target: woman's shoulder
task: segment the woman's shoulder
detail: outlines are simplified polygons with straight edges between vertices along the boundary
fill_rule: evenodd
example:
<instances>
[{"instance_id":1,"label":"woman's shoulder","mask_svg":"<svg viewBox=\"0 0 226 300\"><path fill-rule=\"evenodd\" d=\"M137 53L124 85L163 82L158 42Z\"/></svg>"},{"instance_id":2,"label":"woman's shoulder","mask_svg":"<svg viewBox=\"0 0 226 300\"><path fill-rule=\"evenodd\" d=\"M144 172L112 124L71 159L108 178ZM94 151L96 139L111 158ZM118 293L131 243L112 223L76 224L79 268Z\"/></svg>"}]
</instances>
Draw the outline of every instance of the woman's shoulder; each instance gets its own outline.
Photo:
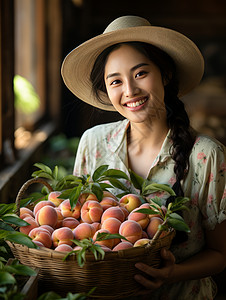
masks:
<instances>
[{"instance_id":1,"label":"woman's shoulder","mask_svg":"<svg viewBox=\"0 0 226 300\"><path fill-rule=\"evenodd\" d=\"M219 141L213 137L207 135L202 133L196 133L196 139L193 148L193 152L203 152L208 153L221 151L219 152L225 152L225 146Z\"/></svg>"}]
</instances>

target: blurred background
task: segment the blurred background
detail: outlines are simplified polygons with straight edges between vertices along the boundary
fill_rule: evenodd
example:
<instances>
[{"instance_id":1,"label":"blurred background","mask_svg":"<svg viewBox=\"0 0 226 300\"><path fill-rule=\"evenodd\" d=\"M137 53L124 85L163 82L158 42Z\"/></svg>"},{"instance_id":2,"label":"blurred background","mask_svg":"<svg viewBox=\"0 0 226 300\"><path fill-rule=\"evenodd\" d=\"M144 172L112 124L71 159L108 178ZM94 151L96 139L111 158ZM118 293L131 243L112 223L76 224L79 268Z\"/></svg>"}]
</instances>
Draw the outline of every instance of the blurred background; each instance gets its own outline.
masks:
<instances>
[{"instance_id":1,"label":"blurred background","mask_svg":"<svg viewBox=\"0 0 226 300\"><path fill-rule=\"evenodd\" d=\"M0 167L1 171L0 182L0 197L5 190L3 198L10 197L12 193L30 174L30 168L35 161L42 161L51 165L57 164L63 166L67 172L72 173L75 154L80 136L88 128L97 124L114 121L120 119L117 113L101 111L85 104L74 96L65 86L60 75L60 70L63 59L71 50L86 40L101 33L110 22L117 17L130 14L141 16L148 19L152 25L167 27L178 31L186 35L196 43L203 54L205 61L205 73L201 83L196 89L182 99L185 104L193 127L198 130L214 137L226 145L226 6L226 2L222 0L192 0L188 1L170 0L155 1L149 0L141 0L137 2L126 0L116 0L112 1L99 0L0 0L1 27L0 78L1 84L0 107ZM12 173L16 176L12 186ZM9 188L4 188L7 182Z\"/></svg>"}]
</instances>

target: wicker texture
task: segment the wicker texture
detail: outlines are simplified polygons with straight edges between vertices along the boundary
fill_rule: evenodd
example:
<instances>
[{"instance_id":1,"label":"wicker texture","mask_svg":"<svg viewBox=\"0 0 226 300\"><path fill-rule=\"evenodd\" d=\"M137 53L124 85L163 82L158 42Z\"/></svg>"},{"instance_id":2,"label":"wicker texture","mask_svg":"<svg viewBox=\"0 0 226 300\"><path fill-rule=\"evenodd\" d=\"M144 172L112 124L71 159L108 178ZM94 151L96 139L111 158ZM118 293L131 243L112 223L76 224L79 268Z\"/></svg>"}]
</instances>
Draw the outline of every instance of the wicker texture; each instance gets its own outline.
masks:
<instances>
[{"instance_id":1,"label":"wicker texture","mask_svg":"<svg viewBox=\"0 0 226 300\"><path fill-rule=\"evenodd\" d=\"M86 253L86 264L82 268L77 264L76 255L69 256L66 261L62 261L66 254L65 253L45 248L37 249L29 248L25 246L8 242L9 245L15 257L19 259L21 263L25 264L32 267L36 267L40 268L39 279L43 287L48 290L53 290L64 296L69 291L74 293L83 292L87 292L96 286L96 288L91 298L106 299L119 299L125 297L130 297L143 289L134 279L134 275L140 272L135 267L135 262L143 262L157 268L161 265L160 250L164 247L169 249L175 232L172 230L163 237L154 240L146 246L138 247L112 252L106 252L103 260L96 261L92 253ZM20 195L17 199L22 199Z\"/></svg>"}]
</instances>

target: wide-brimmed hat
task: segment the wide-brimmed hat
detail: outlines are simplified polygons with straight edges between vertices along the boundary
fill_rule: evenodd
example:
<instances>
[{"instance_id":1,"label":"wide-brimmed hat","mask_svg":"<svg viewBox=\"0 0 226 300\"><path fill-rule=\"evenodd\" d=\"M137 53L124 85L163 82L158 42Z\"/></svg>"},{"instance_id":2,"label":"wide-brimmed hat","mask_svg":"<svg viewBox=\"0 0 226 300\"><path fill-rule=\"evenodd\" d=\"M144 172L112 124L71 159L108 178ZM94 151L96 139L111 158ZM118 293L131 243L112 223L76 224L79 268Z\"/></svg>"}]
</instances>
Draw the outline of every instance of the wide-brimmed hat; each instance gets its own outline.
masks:
<instances>
[{"instance_id":1,"label":"wide-brimmed hat","mask_svg":"<svg viewBox=\"0 0 226 300\"><path fill-rule=\"evenodd\" d=\"M179 84L179 96L183 96L192 90L200 81L203 75L204 69L204 62L203 57L198 48L191 40L179 32L166 28L151 25L146 19L136 16L124 16L116 19L111 23L107 27L103 33L83 43L69 53L64 59L61 70L63 79L68 89L80 99L93 106L106 110L115 111L114 107L102 104L98 101L92 92L92 84L90 80L90 75L95 61L101 52L105 49L114 44L131 41L138 41L151 44L161 49L170 55L173 59L176 65ZM110 101L108 97L105 93L101 92L101 99L107 103Z\"/></svg>"}]
</instances>

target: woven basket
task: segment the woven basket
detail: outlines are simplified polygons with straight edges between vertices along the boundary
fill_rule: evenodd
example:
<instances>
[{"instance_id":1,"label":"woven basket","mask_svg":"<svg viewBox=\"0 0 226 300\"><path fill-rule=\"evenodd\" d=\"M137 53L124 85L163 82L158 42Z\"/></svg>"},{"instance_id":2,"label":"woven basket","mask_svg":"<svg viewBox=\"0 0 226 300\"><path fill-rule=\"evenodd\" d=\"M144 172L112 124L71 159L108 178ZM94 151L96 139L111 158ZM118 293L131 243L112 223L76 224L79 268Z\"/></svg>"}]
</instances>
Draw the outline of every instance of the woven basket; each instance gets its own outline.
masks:
<instances>
[{"instance_id":1,"label":"woven basket","mask_svg":"<svg viewBox=\"0 0 226 300\"><path fill-rule=\"evenodd\" d=\"M158 268L161 263L160 250L164 247L169 249L173 238L175 234L174 229L162 237L154 240L145 246L131 248L123 250L111 252L106 252L103 260L96 261L92 253L86 253L86 264L82 268L77 264L76 255L69 256L66 261L63 261L66 253L61 252L45 248L37 249L30 248L19 244L8 243L15 257L19 259L21 263L34 267L40 268L39 276L39 280L42 287L47 290L55 291L63 296L69 291L73 293L88 292L94 287L96 288L91 297L101 299L117 299L134 296L143 289L134 279L134 275L140 272L135 267L135 262L143 262L153 267ZM16 201L17 207L17 213L19 214L20 199L28 186L34 182L40 182L39 178L29 180L21 189L18 194ZM42 179L42 181L51 191L51 188Z\"/></svg>"}]
</instances>

